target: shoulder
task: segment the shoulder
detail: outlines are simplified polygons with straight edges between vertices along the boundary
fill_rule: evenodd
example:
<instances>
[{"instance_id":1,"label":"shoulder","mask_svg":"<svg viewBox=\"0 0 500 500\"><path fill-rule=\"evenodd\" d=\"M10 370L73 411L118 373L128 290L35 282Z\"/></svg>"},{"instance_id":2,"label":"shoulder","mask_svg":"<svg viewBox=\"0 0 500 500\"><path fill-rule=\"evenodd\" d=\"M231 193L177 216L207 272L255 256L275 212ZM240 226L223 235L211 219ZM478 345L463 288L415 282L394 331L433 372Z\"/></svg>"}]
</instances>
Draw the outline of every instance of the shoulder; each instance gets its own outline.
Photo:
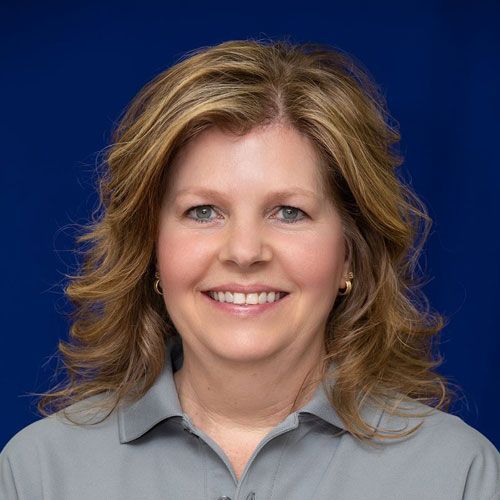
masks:
<instances>
[{"instance_id":1,"label":"shoulder","mask_svg":"<svg viewBox=\"0 0 500 500\"><path fill-rule=\"evenodd\" d=\"M500 454L494 445L482 434L457 416L434 409L416 402L411 405L411 412L420 416L409 417L393 416L383 413L379 424L381 428L406 432L420 423L419 429L409 437L395 440L395 448L399 448L399 452L411 459L423 458L414 465L419 469L434 468L442 476L458 482L462 482L463 499L484 498L489 500L500 498Z\"/></svg>"},{"instance_id":2,"label":"shoulder","mask_svg":"<svg viewBox=\"0 0 500 500\"><path fill-rule=\"evenodd\" d=\"M482 434L459 417L414 401L411 405L406 407L411 414L407 417L395 416L389 415L386 411L382 416L379 424L383 429L409 430L420 423L420 428L414 435L415 441L420 441L427 444L431 442L435 443L437 448L441 445L447 444L447 447L452 449L459 448L463 451L467 451L472 454L481 450L486 450L493 451L498 454L497 450L491 442Z\"/></svg>"},{"instance_id":3,"label":"shoulder","mask_svg":"<svg viewBox=\"0 0 500 500\"><path fill-rule=\"evenodd\" d=\"M58 412L34 422L25 427L15 434L6 445L2 452L10 454L22 452L24 449L39 445L47 445L64 437L75 439L89 439L89 433L84 431L95 428L95 434L101 434L112 425L114 418L114 412L107 411L104 406L106 402L103 397L94 396L73 404Z\"/></svg>"},{"instance_id":4,"label":"shoulder","mask_svg":"<svg viewBox=\"0 0 500 500\"><path fill-rule=\"evenodd\" d=\"M96 405L98 397L93 397L70 406L64 410L34 422L17 432L7 443L0 454L0 498L38 498L44 473L43 468L52 466L55 462L65 462L69 467L68 458L74 456L74 450L95 445L96 450L105 446L106 441L112 440L116 434L116 423L114 414L103 420L110 411L103 411L102 407Z\"/></svg>"}]
</instances>

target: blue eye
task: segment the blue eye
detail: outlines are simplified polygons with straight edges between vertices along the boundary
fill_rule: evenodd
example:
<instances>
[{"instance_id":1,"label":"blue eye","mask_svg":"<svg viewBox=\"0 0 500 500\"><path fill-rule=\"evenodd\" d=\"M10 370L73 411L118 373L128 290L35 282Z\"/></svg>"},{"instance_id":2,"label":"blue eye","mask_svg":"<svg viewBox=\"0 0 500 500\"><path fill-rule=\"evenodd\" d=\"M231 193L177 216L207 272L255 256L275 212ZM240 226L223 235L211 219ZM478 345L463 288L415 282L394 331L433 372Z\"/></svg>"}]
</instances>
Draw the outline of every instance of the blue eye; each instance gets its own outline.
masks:
<instances>
[{"instance_id":1,"label":"blue eye","mask_svg":"<svg viewBox=\"0 0 500 500\"><path fill-rule=\"evenodd\" d=\"M284 222L289 224L290 223L294 223L299 222L305 218L305 213L301 210L298 208L290 206L283 206L282 208L281 206L279 211L284 210L284 214L293 215L300 213L304 214L304 216L300 218L296 219L280 219Z\"/></svg>"},{"instance_id":2,"label":"blue eye","mask_svg":"<svg viewBox=\"0 0 500 500\"><path fill-rule=\"evenodd\" d=\"M195 211L196 215L203 218L192 217L188 217L190 218L196 221L196 222L203 223L211 222L212 219L208 218L204 218L209 212L210 210L214 210L212 206L210 205L201 205L190 208L187 212L188 214L194 211Z\"/></svg>"},{"instance_id":3,"label":"blue eye","mask_svg":"<svg viewBox=\"0 0 500 500\"><path fill-rule=\"evenodd\" d=\"M187 210L186 214L195 213L194 217L189 215L187 216L198 223L207 223L212 221L215 219L210 218L210 212L215 210L212 205L198 205L191 208ZM306 218L308 216L300 209L295 207L289 206L280 206L278 212L284 210L285 218L278 219L287 224L291 224L299 222ZM293 218L299 214L303 214L303 216L299 218ZM285 217L292 216L292 218L287 218Z\"/></svg>"}]
</instances>

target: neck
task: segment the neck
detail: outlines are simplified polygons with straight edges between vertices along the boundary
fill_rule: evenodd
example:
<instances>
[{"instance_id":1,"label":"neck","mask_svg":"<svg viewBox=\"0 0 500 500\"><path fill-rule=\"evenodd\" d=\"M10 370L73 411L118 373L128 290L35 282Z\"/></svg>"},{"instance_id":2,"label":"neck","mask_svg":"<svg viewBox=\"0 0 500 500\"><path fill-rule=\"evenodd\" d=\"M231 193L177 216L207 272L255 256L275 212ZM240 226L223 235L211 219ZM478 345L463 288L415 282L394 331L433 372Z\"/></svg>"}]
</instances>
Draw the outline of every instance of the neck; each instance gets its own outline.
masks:
<instances>
[{"instance_id":1,"label":"neck","mask_svg":"<svg viewBox=\"0 0 500 500\"><path fill-rule=\"evenodd\" d=\"M322 341L312 346L306 342L299 348L291 348L273 357L257 361L237 363L208 356L199 356L184 343L183 350L183 366L173 374L183 412L187 414L195 426L207 432L216 432L223 429L236 432L265 433L285 419L288 415L304 406L311 398L321 378L320 362L323 354Z\"/></svg>"}]
</instances>

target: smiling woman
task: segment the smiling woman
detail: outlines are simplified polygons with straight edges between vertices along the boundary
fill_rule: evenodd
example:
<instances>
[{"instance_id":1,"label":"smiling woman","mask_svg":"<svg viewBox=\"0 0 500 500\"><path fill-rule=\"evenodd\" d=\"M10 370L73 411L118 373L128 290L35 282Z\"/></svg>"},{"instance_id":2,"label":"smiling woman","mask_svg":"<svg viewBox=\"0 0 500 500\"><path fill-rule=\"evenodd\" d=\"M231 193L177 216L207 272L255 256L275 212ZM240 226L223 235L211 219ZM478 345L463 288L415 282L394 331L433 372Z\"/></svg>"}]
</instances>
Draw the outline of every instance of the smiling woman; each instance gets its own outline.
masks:
<instances>
[{"instance_id":1,"label":"smiling woman","mask_svg":"<svg viewBox=\"0 0 500 500\"><path fill-rule=\"evenodd\" d=\"M160 211L156 258L166 308L183 341L184 364L174 375L182 408L191 416L193 424L207 434L218 436L226 433L226 428L240 427L238 443L245 438L246 428L252 434L260 429L265 433L306 402L307 393L295 395L299 387L311 385L324 356L324 337L325 323L340 288L344 288L348 265L341 219L330 198L322 193L317 156L311 141L291 127L274 123L254 128L243 136L235 136L214 128L204 131L183 149L183 154L171 163L171 182L165 193ZM183 196L177 215L174 200L179 200L178 192L195 193ZM207 214L211 217L198 219L192 205L198 203L202 215ZM186 248L195 249L196 259L186 259ZM292 223L281 214L285 208L292 214ZM203 195L196 188L201 182L207 189ZM281 206L286 191L286 202L295 206ZM272 193L281 193L278 199Z\"/></svg>"},{"instance_id":2,"label":"smiling woman","mask_svg":"<svg viewBox=\"0 0 500 500\"><path fill-rule=\"evenodd\" d=\"M445 379L435 370L440 362L432 343L444 324L440 315L432 312L419 288L417 261L431 224L423 205L396 173L401 161L394 149L399 138L375 85L349 57L328 46L247 40L227 42L195 51L148 83L134 99L117 128L107 159L108 170L100 180L101 212L78 241L87 248L80 272L71 277L66 292L75 307L69 341L59 345L68 377L64 385L42 395L38 406L44 418L24 429L10 441L0 456L0 497L7 498L89 499L190 498L259 500L436 498L441 500L499 498L500 459L493 445L482 435L445 411L452 396Z\"/></svg>"}]
</instances>

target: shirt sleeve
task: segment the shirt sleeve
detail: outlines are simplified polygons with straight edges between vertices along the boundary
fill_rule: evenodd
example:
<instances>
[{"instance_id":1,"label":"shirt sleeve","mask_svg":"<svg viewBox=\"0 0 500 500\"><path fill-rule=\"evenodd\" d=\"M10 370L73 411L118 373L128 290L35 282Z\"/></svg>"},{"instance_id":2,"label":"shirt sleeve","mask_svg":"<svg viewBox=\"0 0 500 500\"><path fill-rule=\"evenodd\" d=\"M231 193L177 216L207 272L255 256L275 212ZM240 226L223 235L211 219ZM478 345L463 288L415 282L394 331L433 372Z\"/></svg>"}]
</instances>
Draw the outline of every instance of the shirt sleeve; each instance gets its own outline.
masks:
<instances>
[{"instance_id":1,"label":"shirt sleeve","mask_svg":"<svg viewBox=\"0 0 500 500\"><path fill-rule=\"evenodd\" d=\"M0 498L6 500L19 500L19 496L16 488L14 476L11 464L9 459L5 450L0 453Z\"/></svg>"},{"instance_id":2,"label":"shirt sleeve","mask_svg":"<svg viewBox=\"0 0 500 500\"><path fill-rule=\"evenodd\" d=\"M479 435L479 446L471 461L465 483L463 500L500 500L500 454L492 443L482 435Z\"/></svg>"},{"instance_id":3,"label":"shirt sleeve","mask_svg":"<svg viewBox=\"0 0 500 500\"><path fill-rule=\"evenodd\" d=\"M43 498L40 477L40 466L38 458L38 452L36 443L31 434L32 423L31 429L29 426L21 431L8 442L0 454L0 500L38 500Z\"/></svg>"}]
</instances>

